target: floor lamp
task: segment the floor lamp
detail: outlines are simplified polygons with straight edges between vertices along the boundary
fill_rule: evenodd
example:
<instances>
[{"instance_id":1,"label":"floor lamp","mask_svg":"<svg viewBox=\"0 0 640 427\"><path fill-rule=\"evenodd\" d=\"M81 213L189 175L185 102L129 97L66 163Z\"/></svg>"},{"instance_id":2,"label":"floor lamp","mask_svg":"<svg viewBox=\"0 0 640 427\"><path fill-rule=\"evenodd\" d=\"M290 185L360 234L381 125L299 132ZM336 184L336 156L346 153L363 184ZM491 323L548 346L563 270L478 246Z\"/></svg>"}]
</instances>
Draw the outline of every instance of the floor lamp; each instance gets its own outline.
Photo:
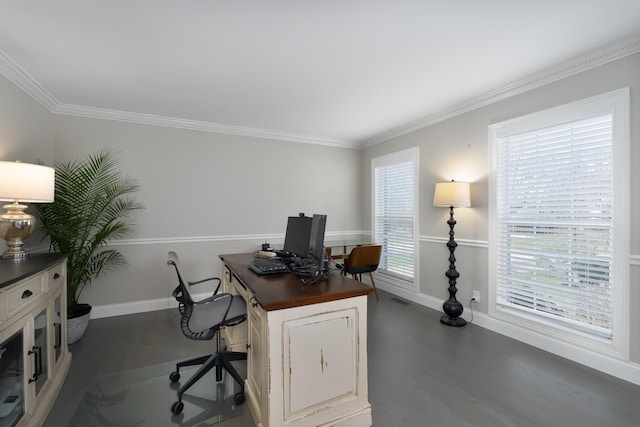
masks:
<instances>
[{"instance_id":1,"label":"floor lamp","mask_svg":"<svg viewBox=\"0 0 640 427\"><path fill-rule=\"evenodd\" d=\"M449 282L448 292L450 297L443 303L443 310L445 315L440 318L441 323L451 326L459 327L465 325L466 321L460 317L463 312L463 306L456 298L457 289L456 284L459 274L456 269L455 264L456 260L454 254L457 244L454 239L454 227L456 223L454 219L454 207L470 207L470 187L469 183L452 181L448 182L437 183L435 187L434 200L434 206L450 208L450 218L447 222L450 228L447 246L450 252L449 259L449 268L445 274Z\"/></svg>"}]
</instances>

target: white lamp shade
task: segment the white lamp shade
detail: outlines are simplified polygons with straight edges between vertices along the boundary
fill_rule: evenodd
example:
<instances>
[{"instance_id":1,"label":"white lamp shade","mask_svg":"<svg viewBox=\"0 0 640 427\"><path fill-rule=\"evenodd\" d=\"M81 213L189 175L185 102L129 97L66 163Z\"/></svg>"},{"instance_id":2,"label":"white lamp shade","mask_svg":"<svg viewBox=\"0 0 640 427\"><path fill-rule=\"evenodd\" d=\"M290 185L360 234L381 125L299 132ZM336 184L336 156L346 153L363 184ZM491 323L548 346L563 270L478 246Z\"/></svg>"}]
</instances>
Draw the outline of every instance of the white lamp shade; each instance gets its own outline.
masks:
<instances>
[{"instance_id":1,"label":"white lamp shade","mask_svg":"<svg viewBox=\"0 0 640 427\"><path fill-rule=\"evenodd\" d=\"M449 182L436 183L434 197L433 205L441 207L471 207L470 198L470 184L466 182L449 181Z\"/></svg>"},{"instance_id":2,"label":"white lamp shade","mask_svg":"<svg viewBox=\"0 0 640 427\"><path fill-rule=\"evenodd\" d=\"M55 177L55 169L50 167L28 163L4 161L0 161L0 201L15 201L31 203L49 203L54 201Z\"/></svg>"}]
</instances>

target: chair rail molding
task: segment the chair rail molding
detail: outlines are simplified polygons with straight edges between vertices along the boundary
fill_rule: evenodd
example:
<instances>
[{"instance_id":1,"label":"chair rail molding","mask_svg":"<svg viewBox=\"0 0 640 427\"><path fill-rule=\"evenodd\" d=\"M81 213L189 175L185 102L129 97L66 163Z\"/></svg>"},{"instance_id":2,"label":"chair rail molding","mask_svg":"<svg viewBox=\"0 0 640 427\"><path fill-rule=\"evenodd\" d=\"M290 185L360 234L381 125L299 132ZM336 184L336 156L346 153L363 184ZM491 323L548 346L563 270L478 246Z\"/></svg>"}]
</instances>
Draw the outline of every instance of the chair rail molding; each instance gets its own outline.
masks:
<instances>
[{"instance_id":1,"label":"chair rail molding","mask_svg":"<svg viewBox=\"0 0 640 427\"><path fill-rule=\"evenodd\" d=\"M455 240L458 246L464 246L484 248L488 248L488 241L484 240L461 239L457 237ZM419 236L418 240L421 242L441 244L445 244L450 240L447 238L436 236Z\"/></svg>"},{"instance_id":2,"label":"chair rail molding","mask_svg":"<svg viewBox=\"0 0 640 427\"><path fill-rule=\"evenodd\" d=\"M230 235L196 236L156 237L158 238L124 239L113 243L112 246L141 245L172 244L177 243L194 243L213 242L236 241L249 241L280 240L284 240L284 232L278 234ZM370 232L359 230L350 230L346 231L341 231L327 232L325 235L325 240L330 240L331 238L340 239L346 239L359 237L363 235L370 235Z\"/></svg>"}]
</instances>

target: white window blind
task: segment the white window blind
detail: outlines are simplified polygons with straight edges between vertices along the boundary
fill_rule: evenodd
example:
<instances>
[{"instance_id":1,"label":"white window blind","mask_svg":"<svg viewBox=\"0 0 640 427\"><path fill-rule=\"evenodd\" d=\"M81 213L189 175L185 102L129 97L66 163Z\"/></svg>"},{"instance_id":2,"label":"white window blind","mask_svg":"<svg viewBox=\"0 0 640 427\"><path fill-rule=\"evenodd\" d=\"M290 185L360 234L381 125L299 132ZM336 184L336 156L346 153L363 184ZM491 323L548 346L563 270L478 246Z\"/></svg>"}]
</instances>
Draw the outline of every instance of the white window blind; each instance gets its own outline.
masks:
<instances>
[{"instance_id":1,"label":"white window blind","mask_svg":"<svg viewBox=\"0 0 640 427\"><path fill-rule=\"evenodd\" d=\"M497 209L496 304L501 307L532 314L550 322L608 339L612 338L613 302L612 282L616 279L613 267L613 220L614 196L612 133L612 113L501 138L497 142Z\"/></svg>"},{"instance_id":2,"label":"white window blind","mask_svg":"<svg viewBox=\"0 0 640 427\"><path fill-rule=\"evenodd\" d=\"M379 270L402 279L412 281L414 277L415 259L416 175L416 153L414 149L385 159L374 159L373 166L374 204L373 208L374 236L375 241L383 246Z\"/></svg>"}]
</instances>

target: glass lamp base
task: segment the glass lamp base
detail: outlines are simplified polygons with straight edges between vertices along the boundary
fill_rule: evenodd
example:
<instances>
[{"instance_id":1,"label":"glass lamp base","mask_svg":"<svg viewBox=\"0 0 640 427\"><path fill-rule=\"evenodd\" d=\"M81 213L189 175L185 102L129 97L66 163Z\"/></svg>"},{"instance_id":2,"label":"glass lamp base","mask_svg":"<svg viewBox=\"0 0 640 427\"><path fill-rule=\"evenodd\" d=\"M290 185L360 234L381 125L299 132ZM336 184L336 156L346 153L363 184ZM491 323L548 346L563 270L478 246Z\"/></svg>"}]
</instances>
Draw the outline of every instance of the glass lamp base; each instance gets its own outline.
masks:
<instances>
[{"instance_id":1,"label":"glass lamp base","mask_svg":"<svg viewBox=\"0 0 640 427\"><path fill-rule=\"evenodd\" d=\"M23 243L32 233L35 227L35 217L24 212L27 206L16 203L10 204L4 206L6 212L0 216L0 235L7 243L7 249L2 255L2 259L22 259L28 257L28 252L23 249Z\"/></svg>"}]
</instances>

